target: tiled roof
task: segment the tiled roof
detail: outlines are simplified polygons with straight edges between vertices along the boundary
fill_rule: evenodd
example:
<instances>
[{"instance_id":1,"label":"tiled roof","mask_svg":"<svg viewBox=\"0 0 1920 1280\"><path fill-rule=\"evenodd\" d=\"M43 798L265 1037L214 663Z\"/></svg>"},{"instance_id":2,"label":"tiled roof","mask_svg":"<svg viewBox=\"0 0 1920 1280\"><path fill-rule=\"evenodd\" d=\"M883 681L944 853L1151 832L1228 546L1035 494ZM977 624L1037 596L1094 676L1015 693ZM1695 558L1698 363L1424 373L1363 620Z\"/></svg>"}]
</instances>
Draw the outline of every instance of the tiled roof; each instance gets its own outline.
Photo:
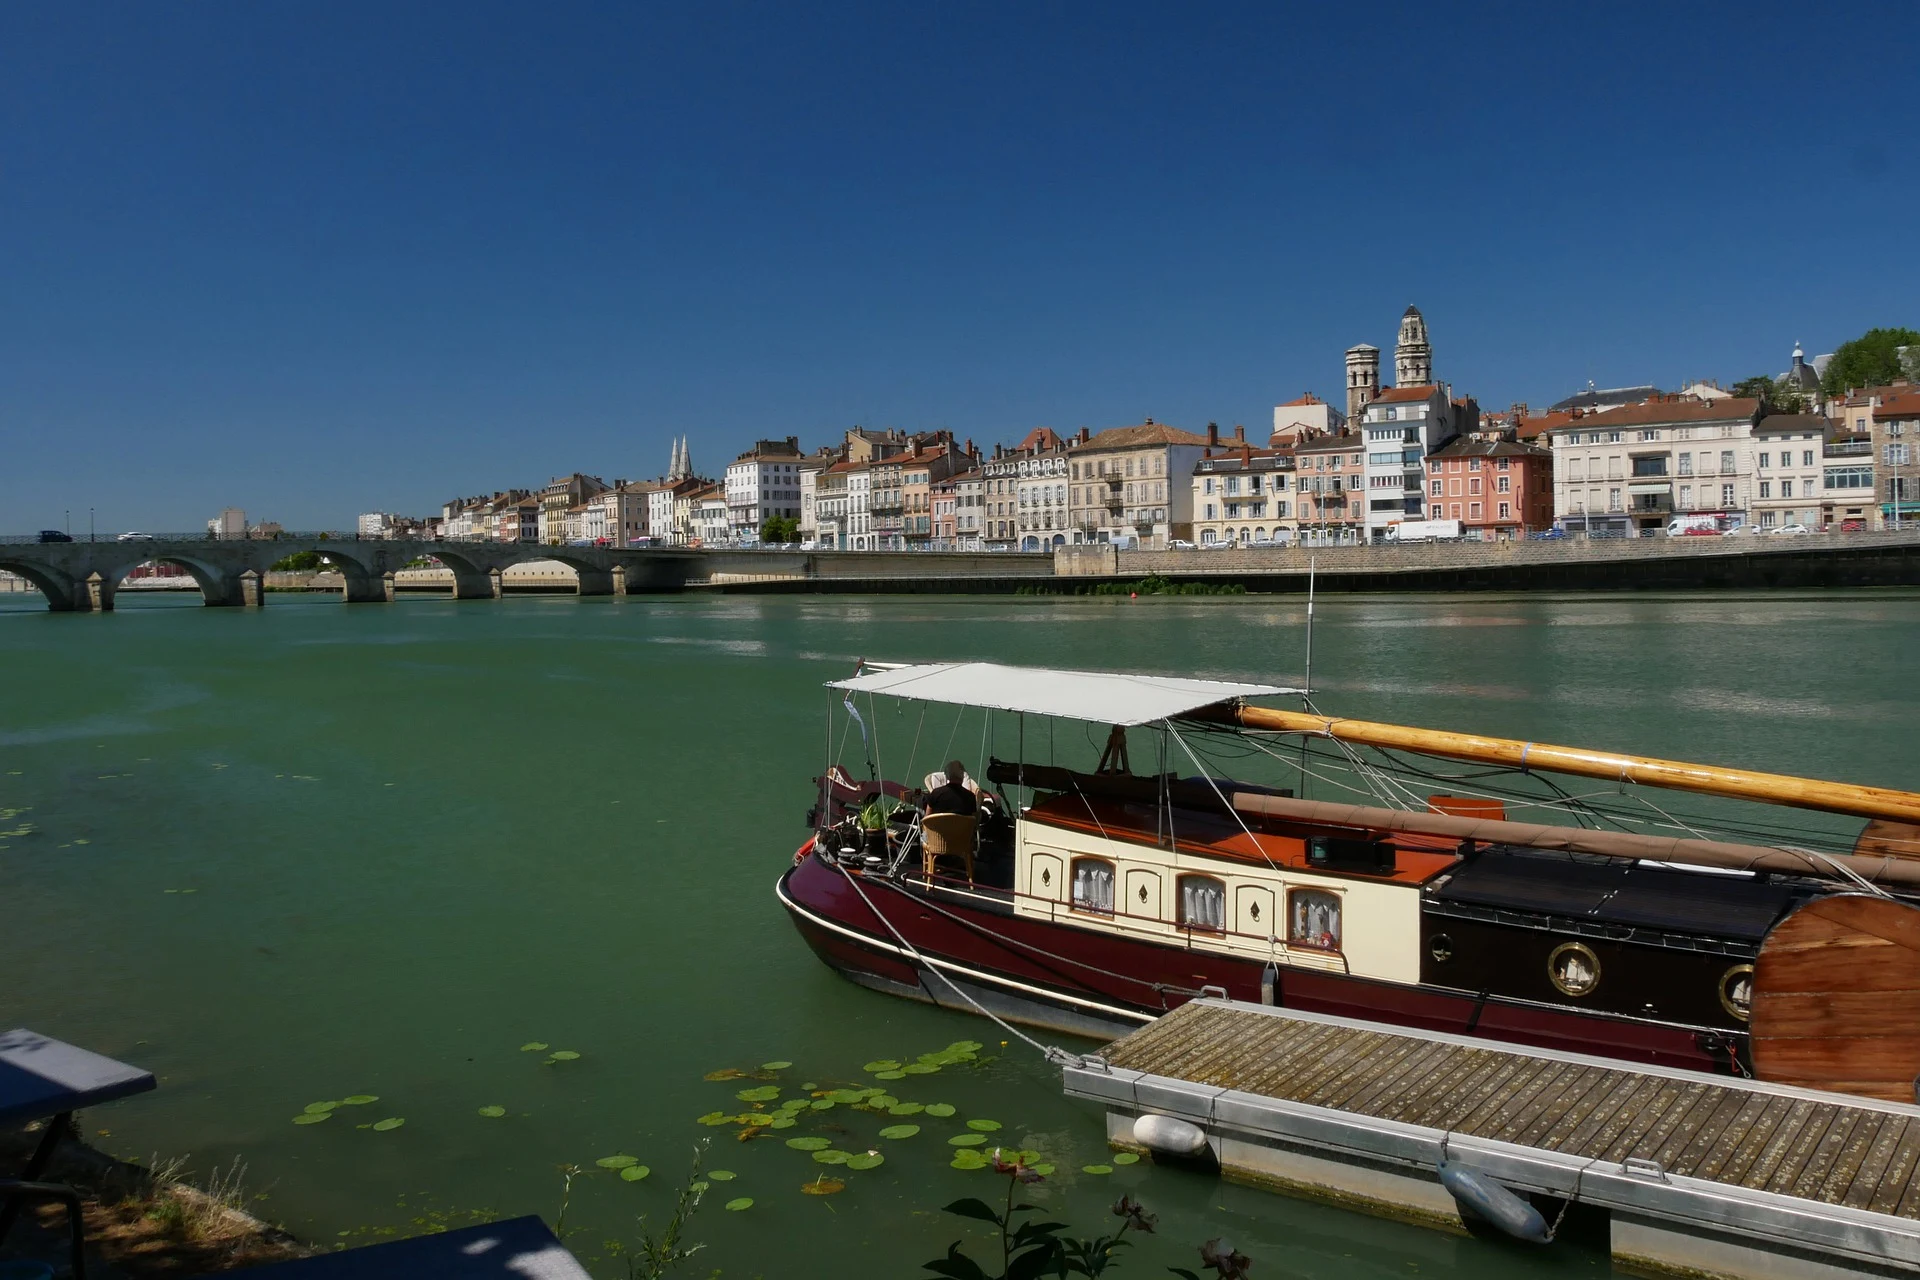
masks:
<instances>
[{"instance_id":1,"label":"tiled roof","mask_svg":"<svg viewBox=\"0 0 1920 1280\"><path fill-rule=\"evenodd\" d=\"M1913 385L1906 383L1901 384L1860 388L1854 391L1844 402L1847 407L1852 408L1866 407L1876 400L1884 401L1916 391Z\"/></svg>"},{"instance_id":2,"label":"tiled roof","mask_svg":"<svg viewBox=\"0 0 1920 1280\"><path fill-rule=\"evenodd\" d=\"M1295 407L1325 404L1320 399L1311 393L1307 393L1295 399L1283 403L1280 407Z\"/></svg>"},{"instance_id":3,"label":"tiled roof","mask_svg":"<svg viewBox=\"0 0 1920 1280\"><path fill-rule=\"evenodd\" d=\"M1061 437L1050 428L1042 426L1035 428L1026 435L1016 447L1016 451L1025 452L1035 450L1042 452L1056 452L1065 447Z\"/></svg>"},{"instance_id":4,"label":"tiled roof","mask_svg":"<svg viewBox=\"0 0 1920 1280\"><path fill-rule=\"evenodd\" d=\"M1364 437L1356 433L1349 433L1344 435L1326 437L1296 446L1295 453L1331 453L1357 451L1365 448Z\"/></svg>"},{"instance_id":5,"label":"tiled roof","mask_svg":"<svg viewBox=\"0 0 1920 1280\"><path fill-rule=\"evenodd\" d=\"M1884 400L1875 410L1874 415L1876 419L1887 419L1920 416L1920 390L1910 389Z\"/></svg>"},{"instance_id":6,"label":"tiled roof","mask_svg":"<svg viewBox=\"0 0 1920 1280\"><path fill-rule=\"evenodd\" d=\"M1775 414L1763 417L1754 429L1755 434L1766 432L1786 432L1798 434L1811 431L1824 434L1833 426L1825 416L1817 414Z\"/></svg>"},{"instance_id":7,"label":"tiled roof","mask_svg":"<svg viewBox=\"0 0 1920 1280\"><path fill-rule=\"evenodd\" d=\"M1473 457L1533 457L1548 459L1552 457L1551 451L1540 446L1505 440L1490 441L1471 437L1459 437L1430 456L1438 458Z\"/></svg>"},{"instance_id":8,"label":"tiled roof","mask_svg":"<svg viewBox=\"0 0 1920 1280\"><path fill-rule=\"evenodd\" d=\"M1707 402L1689 399L1661 398L1624 406L1562 424L1556 430L1568 426L1599 425L1607 429L1675 423L1681 424L1701 422L1753 420L1761 405L1757 399L1734 397Z\"/></svg>"},{"instance_id":9,"label":"tiled roof","mask_svg":"<svg viewBox=\"0 0 1920 1280\"><path fill-rule=\"evenodd\" d=\"M1109 429L1094 436L1086 443L1074 446L1074 451L1086 451L1160 445L1206 445L1206 438L1165 424L1149 422L1138 426Z\"/></svg>"},{"instance_id":10,"label":"tiled roof","mask_svg":"<svg viewBox=\"0 0 1920 1280\"><path fill-rule=\"evenodd\" d=\"M1431 398L1438 389L1434 384L1416 386L1384 388L1370 403L1383 403L1388 404L1421 402Z\"/></svg>"}]
</instances>

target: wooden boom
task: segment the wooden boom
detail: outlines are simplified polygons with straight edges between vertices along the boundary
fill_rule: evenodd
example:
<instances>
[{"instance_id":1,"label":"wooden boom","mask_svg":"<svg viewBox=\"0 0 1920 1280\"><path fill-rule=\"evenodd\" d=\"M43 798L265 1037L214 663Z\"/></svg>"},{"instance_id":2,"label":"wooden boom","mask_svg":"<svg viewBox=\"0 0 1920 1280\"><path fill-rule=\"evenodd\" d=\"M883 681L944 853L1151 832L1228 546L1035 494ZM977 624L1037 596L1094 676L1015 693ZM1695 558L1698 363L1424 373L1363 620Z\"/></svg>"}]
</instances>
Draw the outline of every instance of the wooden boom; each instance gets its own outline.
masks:
<instances>
[{"instance_id":1,"label":"wooden boom","mask_svg":"<svg viewBox=\"0 0 1920 1280\"><path fill-rule=\"evenodd\" d=\"M1312 734L1350 743L1404 750L1470 762L1500 764L1713 795L1905 823L1920 823L1920 795L1896 790L1507 739L1247 706L1229 709L1226 717L1248 728Z\"/></svg>"}]
</instances>

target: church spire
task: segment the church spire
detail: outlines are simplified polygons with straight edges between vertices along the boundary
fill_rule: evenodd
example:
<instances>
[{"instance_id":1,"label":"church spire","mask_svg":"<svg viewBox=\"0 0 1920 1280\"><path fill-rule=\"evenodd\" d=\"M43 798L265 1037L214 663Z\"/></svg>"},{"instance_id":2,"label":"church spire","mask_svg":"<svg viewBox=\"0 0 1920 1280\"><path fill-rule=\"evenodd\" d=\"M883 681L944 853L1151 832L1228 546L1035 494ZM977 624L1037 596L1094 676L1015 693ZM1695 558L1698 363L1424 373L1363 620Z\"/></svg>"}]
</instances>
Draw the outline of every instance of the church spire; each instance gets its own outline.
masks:
<instances>
[{"instance_id":1,"label":"church spire","mask_svg":"<svg viewBox=\"0 0 1920 1280\"><path fill-rule=\"evenodd\" d=\"M1432 352L1424 319L1416 307L1410 305L1403 316L1395 351L1396 385L1401 387L1424 386L1432 383Z\"/></svg>"}]
</instances>

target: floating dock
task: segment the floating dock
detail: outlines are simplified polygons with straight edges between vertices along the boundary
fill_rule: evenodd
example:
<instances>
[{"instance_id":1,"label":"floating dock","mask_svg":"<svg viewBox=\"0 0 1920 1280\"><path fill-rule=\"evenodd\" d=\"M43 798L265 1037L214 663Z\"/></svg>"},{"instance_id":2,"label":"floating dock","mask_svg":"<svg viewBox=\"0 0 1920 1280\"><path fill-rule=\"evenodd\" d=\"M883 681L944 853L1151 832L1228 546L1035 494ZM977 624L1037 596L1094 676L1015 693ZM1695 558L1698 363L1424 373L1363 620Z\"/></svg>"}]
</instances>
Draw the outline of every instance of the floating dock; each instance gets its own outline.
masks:
<instances>
[{"instance_id":1,"label":"floating dock","mask_svg":"<svg viewBox=\"0 0 1920 1280\"><path fill-rule=\"evenodd\" d=\"M1134 1149L1133 1121L1144 1114L1170 1115L1201 1127L1226 1176L1356 1209L1460 1231L1466 1224L1435 1173L1444 1141L1451 1161L1534 1199L1550 1223L1567 1201L1607 1213L1614 1261L1630 1271L1762 1280L1796 1280L1869 1274L1920 1276L1920 1107L1222 1000L1200 998L1116 1042L1102 1056L1065 1069L1066 1092L1106 1107L1110 1142Z\"/></svg>"}]
</instances>

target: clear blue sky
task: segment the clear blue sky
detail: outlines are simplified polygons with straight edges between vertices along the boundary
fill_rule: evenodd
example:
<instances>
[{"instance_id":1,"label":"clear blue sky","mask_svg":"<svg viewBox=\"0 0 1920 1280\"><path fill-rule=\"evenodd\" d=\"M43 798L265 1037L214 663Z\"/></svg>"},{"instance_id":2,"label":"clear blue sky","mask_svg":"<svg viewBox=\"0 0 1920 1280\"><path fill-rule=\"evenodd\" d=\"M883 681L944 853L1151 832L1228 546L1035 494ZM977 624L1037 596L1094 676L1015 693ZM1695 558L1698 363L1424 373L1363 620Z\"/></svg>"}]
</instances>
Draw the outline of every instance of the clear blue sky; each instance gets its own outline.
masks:
<instances>
[{"instance_id":1,"label":"clear blue sky","mask_svg":"<svg viewBox=\"0 0 1920 1280\"><path fill-rule=\"evenodd\" d=\"M1343 349L1362 340L1387 348L1408 302L1429 317L1438 376L1489 405L1549 402L1580 387L1778 372L1796 338L1820 352L1874 324L1920 324L1920 173L1913 92L1920 6L1608 5L598 5L245 3L5 5L0 24L0 529L33 530L96 507L101 529L190 529L228 503L296 528L339 527L363 509L423 512L451 495L533 485L574 469L635 478L660 473L680 432L709 472L758 434L821 442L857 421L1013 441L1032 426L1270 424L1271 405L1305 391L1341 395Z\"/></svg>"}]
</instances>

